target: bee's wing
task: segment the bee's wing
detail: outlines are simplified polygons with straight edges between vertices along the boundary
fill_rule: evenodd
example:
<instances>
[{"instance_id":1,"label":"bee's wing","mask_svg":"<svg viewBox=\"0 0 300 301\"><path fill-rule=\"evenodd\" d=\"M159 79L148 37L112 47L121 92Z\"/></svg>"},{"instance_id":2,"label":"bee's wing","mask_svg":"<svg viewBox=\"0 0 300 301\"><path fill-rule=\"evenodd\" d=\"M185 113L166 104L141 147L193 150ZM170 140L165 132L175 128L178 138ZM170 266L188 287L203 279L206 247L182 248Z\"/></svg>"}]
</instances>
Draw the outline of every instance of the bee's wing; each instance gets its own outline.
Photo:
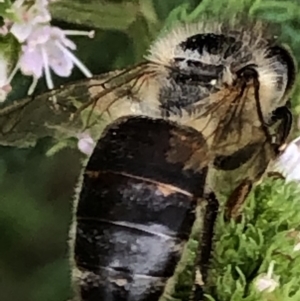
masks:
<instances>
[{"instance_id":1,"label":"bee's wing","mask_svg":"<svg viewBox=\"0 0 300 301\"><path fill-rule=\"evenodd\" d=\"M97 78L93 81L91 81L88 88L92 97L79 108L74 117L76 118L79 114L87 109L90 110L90 114L87 115L86 124L89 128L94 123L90 121L92 113L96 113L97 122L110 122L120 117L128 115L146 115L150 117L160 117L161 115L160 105L157 96L159 88L156 75L157 75L156 68L150 63L142 63L127 69L111 72L101 79Z\"/></svg>"},{"instance_id":2,"label":"bee's wing","mask_svg":"<svg viewBox=\"0 0 300 301\"><path fill-rule=\"evenodd\" d=\"M41 94L28 97L10 102L6 102L0 105L0 144L5 145L27 147L35 144L38 139L45 137L52 137L59 140L66 139L70 137L76 137L81 133L90 114L90 108L95 104L105 107L109 106L110 100L120 95L123 90L124 85L129 83L142 74L143 64L135 67L131 70L119 70L88 79L72 82L47 92ZM93 138L99 138L99 130L107 124L102 122L101 118L97 118L97 124L91 134ZM126 107L117 114L128 114L129 106ZM123 97L124 103L128 103L127 97ZM81 108L89 108L87 111ZM99 98L101 101L96 102Z\"/></svg>"}]
</instances>

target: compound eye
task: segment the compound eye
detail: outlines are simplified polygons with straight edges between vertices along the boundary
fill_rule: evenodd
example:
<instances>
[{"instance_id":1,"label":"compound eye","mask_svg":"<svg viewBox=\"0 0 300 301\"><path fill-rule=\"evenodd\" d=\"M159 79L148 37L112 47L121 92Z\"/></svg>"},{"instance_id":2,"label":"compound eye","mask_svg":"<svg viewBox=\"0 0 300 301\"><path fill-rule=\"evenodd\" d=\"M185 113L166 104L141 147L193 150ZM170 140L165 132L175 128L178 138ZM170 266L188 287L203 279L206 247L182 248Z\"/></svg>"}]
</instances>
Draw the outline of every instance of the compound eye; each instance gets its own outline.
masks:
<instances>
[{"instance_id":1,"label":"compound eye","mask_svg":"<svg viewBox=\"0 0 300 301\"><path fill-rule=\"evenodd\" d=\"M277 70L278 76L278 82L280 85L280 81L283 75L281 74L280 70L284 69L285 70L286 84L284 93L285 97L292 89L296 79L296 63L291 53L288 49L283 46L279 46L277 45L269 48L268 55L267 53L267 57L275 61L273 62L277 62L277 66L280 67L275 69L275 73Z\"/></svg>"}]
</instances>

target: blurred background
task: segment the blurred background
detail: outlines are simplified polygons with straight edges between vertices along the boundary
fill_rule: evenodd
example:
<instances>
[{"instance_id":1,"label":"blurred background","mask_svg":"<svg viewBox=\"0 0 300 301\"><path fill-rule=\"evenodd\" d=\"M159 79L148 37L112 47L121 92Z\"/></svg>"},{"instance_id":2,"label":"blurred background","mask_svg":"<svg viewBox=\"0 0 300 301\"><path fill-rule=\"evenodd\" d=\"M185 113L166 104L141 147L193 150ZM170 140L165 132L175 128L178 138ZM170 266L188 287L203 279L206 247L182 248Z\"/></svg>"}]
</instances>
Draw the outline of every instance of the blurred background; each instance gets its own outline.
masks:
<instances>
[{"instance_id":1,"label":"blurred background","mask_svg":"<svg viewBox=\"0 0 300 301\"><path fill-rule=\"evenodd\" d=\"M74 188L77 184L84 157L77 149L64 149L51 156L45 156L53 144L51 138L39 141L35 147L30 149L18 149L0 146L0 301L64 301L71 297L68 260L68 233L71 220L72 205L74 198ZM294 51L298 60L300 56L300 1L245 1L237 0L233 1L159 0L113 0L109 1L89 0L56 0L51 7L54 18L53 23L65 29L78 29L85 30L96 29L95 39L78 38L74 39L78 46L77 56L82 59L94 74L99 74L140 61L150 43L164 26L174 19L186 18L195 11L200 14L204 11L220 15L224 9L246 9L249 14L255 15L280 25L283 39ZM30 83L30 78L20 76L15 79L14 85L16 88L11 95L12 100L24 96ZM78 70L74 69L72 77L65 79L54 77L57 86L68 81L84 78ZM293 101L294 113L299 114L297 94L297 87ZM46 90L44 80L40 80L37 92Z\"/></svg>"}]
</instances>

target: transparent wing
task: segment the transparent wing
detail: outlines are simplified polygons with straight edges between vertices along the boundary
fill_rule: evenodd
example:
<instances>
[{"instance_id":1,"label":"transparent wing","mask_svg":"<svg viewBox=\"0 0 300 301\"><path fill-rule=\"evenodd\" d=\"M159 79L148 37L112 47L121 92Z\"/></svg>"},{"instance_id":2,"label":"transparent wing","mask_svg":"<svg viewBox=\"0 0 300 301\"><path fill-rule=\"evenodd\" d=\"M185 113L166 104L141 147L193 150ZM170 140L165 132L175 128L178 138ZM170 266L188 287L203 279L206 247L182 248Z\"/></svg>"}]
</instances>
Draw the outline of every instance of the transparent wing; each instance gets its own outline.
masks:
<instances>
[{"instance_id":1,"label":"transparent wing","mask_svg":"<svg viewBox=\"0 0 300 301\"><path fill-rule=\"evenodd\" d=\"M155 67L149 63L142 63L127 69L110 73L102 80L97 79L94 83L90 83L89 90L93 96L78 109L74 116L76 118L85 110L90 110L86 120L87 127L92 126L91 119L92 112L97 114L97 121L105 119L108 119L107 122L111 122L119 117L129 115L145 115L155 117L160 116L159 104L157 100L156 94L158 90L156 72Z\"/></svg>"},{"instance_id":2,"label":"transparent wing","mask_svg":"<svg viewBox=\"0 0 300 301\"><path fill-rule=\"evenodd\" d=\"M149 91L154 91L156 88L154 84L155 73L151 65L147 63L143 63L124 70L119 70L111 72L88 79L72 82L47 92L0 105L0 144L25 147L34 145L38 139L45 137L52 137L60 141L72 137L77 137L89 127L89 133L93 139L98 139L103 128L117 118L126 115L140 115L146 112L154 111L153 115L157 114L156 110L157 106L148 101L151 97L149 95ZM149 96L148 100L143 102L144 94Z\"/></svg>"}]
</instances>

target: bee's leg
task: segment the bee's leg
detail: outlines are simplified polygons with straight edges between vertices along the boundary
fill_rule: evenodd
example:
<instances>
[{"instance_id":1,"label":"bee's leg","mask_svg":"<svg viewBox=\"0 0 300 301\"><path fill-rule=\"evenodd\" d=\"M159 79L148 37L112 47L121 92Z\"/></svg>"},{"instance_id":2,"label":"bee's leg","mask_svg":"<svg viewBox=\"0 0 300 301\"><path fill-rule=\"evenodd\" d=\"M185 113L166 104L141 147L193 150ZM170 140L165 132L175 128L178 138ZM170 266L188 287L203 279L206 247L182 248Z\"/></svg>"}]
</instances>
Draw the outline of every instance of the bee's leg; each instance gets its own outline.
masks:
<instances>
[{"instance_id":1,"label":"bee's leg","mask_svg":"<svg viewBox=\"0 0 300 301\"><path fill-rule=\"evenodd\" d=\"M273 150L274 150L276 156L280 156L284 151L287 145L286 146L286 141L292 127L292 118L293 120L292 114L288 106L284 106L276 109L273 113L272 119L272 123L274 123L280 120L281 120L280 124L277 131L280 135L276 140ZM285 176L279 172L275 171L269 171L266 176L272 178L277 179L285 179Z\"/></svg>"},{"instance_id":2,"label":"bee's leg","mask_svg":"<svg viewBox=\"0 0 300 301\"><path fill-rule=\"evenodd\" d=\"M285 180L286 179L284 175L282 173L275 171L271 171L267 173L266 176L270 178L273 178L274 180L279 179Z\"/></svg>"},{"instance_id":3,"label":"bee's leg","mask_svg":"<svg viewBox=\"0 0 300 301\"><path fill-rule=\"evenodd\" d=\"M209 267L213 243L214 231L215 222L217 217L219 207L219 203L214 193L212 192L207 194L204 198L207 203L205 209L203 227L202 225L203 230L199 239L199 243L197 252L196 267L194 273L194 285L190 300L193 301L203 301L203 285L205 284Z\"/></svg>"},{"instance_id":4,"label":"bee's leg","mask_svg":"<svg viewBox=\"0 0 300 301\"><path fill-rule=\"evenodd\" d=\"M225 219L228 220L232 219L237 220L239 220L241 213L241 209L252 188L253 184L251 180L245 179L236 187L229 197L226 203L225 208Z\"/></svg>"},{"instance_id":5,"label":"bee's leg","mask_svg":"<svg viewBox=\"0 0 300 301\"><path fill-rule=\"evenodd\" d=\"M284 145L291 130L293 117L291 112L288 106L284 106L277 108L273 113L271 121L274 123L281 121L278 127L277 132L279 133L279 137L277 137L277 140L275 144L275 152L279 154L281 150L282 145Z\"/></svg>"},{"instance_id":6,"label":"bee's leg","mask_svg":"<svg viewBox=\"0 0 300 301\"><path fill-rule=\"evenodd\" d=\"M195 270L195 277L194 275L195 280L191 296L190 301L203 301L204 294L203 287L204 284L203 279L199 266L197 266Z\"/></svg>"}]
</instances>

